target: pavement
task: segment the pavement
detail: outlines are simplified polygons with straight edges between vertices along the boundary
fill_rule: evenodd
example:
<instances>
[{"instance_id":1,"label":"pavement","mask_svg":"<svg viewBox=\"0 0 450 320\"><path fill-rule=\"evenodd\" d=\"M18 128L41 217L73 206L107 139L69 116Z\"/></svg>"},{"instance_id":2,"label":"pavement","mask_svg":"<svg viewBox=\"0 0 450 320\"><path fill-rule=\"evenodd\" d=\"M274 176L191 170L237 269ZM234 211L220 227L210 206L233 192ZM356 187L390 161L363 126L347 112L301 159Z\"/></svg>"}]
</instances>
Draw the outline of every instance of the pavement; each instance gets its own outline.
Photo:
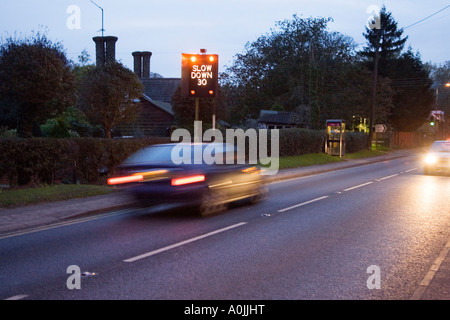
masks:
<instances>
[{"instance_id":1,"label":"pavement","mask_svg":"<svg viewBox=\"0 0 450 320\"><path fill-rule=\"evenodd\" d=\"M0 208L0 240L11 237L32 232L78 220L97 216L111 211L129 208L135 206L134 199L127 194L119 192L106 195L62 201L15 208ZM450 300L450 238L427 274L411 298L413 300ZM280 170L275 176L267 176L268 183L322 173L406 157L417 153L417 150L398 150L379 156L361 159L349 160L323 165L315 165L301 168Z\"/></svg>"}]
</instances>

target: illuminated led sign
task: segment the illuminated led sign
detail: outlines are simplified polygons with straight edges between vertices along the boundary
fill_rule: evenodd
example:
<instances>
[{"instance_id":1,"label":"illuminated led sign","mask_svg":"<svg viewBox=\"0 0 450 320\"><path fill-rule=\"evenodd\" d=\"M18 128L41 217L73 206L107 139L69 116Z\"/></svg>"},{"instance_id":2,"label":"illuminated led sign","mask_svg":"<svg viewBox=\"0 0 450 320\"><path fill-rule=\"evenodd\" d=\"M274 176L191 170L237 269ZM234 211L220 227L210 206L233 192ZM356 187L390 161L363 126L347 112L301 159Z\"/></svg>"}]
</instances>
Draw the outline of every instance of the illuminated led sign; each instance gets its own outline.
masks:
<instances>
[{"instance_id":1,"label":"illuminated led sign","mask_svg":"<svg viewBox=\"0 0 450 320\"><path fill-rule=\"evenodd\" d=\"M219 58L218 55L210 54L182 54L182 95L184 96L206 98L211 97L215 97L218 89L218 62Z\"/></svg>"}]
</instances>

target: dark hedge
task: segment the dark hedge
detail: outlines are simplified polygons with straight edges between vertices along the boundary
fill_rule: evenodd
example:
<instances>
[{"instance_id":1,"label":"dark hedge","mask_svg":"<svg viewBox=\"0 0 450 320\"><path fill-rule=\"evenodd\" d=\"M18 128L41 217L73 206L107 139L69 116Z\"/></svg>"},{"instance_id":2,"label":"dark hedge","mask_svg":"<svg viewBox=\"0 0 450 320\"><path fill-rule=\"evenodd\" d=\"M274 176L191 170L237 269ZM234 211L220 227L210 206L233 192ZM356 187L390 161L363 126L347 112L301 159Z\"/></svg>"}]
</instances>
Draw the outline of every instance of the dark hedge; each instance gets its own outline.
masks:
<instances>
[{"instance_id":1,"label":"dark hedge","mask_svg":"<svg viewBox=\"0 0 450 320\"><path fill-rule=\"evenodd\" d=\"M9 138L0 140L0 178L6 179L11 186L22 185L35 185L61 183L105 184L107 177L107 172L113 172L115 167L136 151L146 146L170 142L169 138L114 139L82 138L61 139L41 138L26 139ZM324 152L325 131L301 129L284 129L280 131L280 157ZM362 133L346 133L346 152L351 153L364 149L366 144L366 135ZM268 138L268 150L271 151L270 138Z\"/></svg>"},{"instance_id":2,"label":"dark hedge","mask_svg":"<svg viewBox=\"0 0 450 320\"><path fill-rule=\"evenodd\" d=\"M45 138L23 139L13 138L9 139L0 139L0 178L6 176L11 186L18 185L64 183L76 183L103 184L106 180L105 172L114 170L114 168L134 152L146 146L154 144L167 143L168 139L164 138L120 139L75 138L71 139L53 139Z\"/></svg>"}]
</instances>

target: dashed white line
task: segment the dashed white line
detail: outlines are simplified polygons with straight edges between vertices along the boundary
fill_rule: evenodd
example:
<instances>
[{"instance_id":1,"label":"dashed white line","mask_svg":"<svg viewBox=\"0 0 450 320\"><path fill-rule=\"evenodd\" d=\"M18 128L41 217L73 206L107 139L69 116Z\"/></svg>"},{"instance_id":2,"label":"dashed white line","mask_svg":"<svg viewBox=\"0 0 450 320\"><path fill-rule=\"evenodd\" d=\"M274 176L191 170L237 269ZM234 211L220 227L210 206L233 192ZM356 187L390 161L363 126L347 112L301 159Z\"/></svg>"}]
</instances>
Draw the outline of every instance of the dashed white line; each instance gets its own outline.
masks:
<instances>
[{"instance_id":1,"label":"dashed white line","mask_svg":"<svg viewBox=\"0 0 450 320\"><path fill-rule=\"evenodd\" d=\"M342 190L345 192L356 189L362 187L369 185L373 183L371 180L370 182L368 182L352 187Z\"/></svg>"},{"instance_id":2,"label":"dashed white line","mask_svg":"<svg viewBox=\"0 0 450 320\"><path fill-rule=\"evenodd\" d=\"M220 233L239 227L244 225L248 223L246 222L242 222L237 224L224 228L190 239L159 249L128 259L122 261L129 263L135 262L142 259L147 258L166 251L185 245Z\"/></svg>"},{"instance_id":3,"label":"dashed white line","mask_svg":"<svg viewBox=\"0 0 450 320\"><path fill-rule=\"evenodd\" d=\"M387 176L379 179L379 181L380 181L392 178L397 176L400 174L392 174L394 175Z\"/></svg>"},{"instance_id":4,"label":"dashed white line","mask_svg":"<svg viewBox=\"0 0 450 320\"><path fill-rule=\"evenodd\" d=\"M410 169L403 172L408 173L413 171L418 170L418 168L412 168L414 169Z\"/></svg>"},{"instance_id":5,"label":"dashed white line","mask_svg":"<svg viewBox=\"0 0 450 320\"><path fill-rule=\"evenodd\" d=\"M325 196L301 203L290 207L278 210L279 213L291 210L308 204L322 200L323 200L329 197L330 196Z\"/></svg>"}]
</instances>

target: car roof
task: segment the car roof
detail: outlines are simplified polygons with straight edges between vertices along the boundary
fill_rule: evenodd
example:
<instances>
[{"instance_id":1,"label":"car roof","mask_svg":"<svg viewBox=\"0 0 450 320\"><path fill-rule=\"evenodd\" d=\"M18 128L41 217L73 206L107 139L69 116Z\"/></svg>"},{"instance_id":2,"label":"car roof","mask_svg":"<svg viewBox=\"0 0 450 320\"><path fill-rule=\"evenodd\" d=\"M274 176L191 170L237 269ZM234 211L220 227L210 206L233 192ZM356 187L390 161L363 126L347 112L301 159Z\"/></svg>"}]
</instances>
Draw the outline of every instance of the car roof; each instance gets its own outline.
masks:
<instances>
[{"instance_id":1,"label":"car roof","mask_svg":"<svg viewBox=\"0 0 450 320\"><path fill-rule=\"evenodd\" d=\"M215 142L211 142L191 143L187 143L182 142L178 143L173 143L159 144L151 145L145 148L158 147L164 147L183 146L197 146L195 145L204 146L225 146L229 148L228 150L237 148L235 145L224 142L223 143Z\"/></svg>"}]
</instances>

